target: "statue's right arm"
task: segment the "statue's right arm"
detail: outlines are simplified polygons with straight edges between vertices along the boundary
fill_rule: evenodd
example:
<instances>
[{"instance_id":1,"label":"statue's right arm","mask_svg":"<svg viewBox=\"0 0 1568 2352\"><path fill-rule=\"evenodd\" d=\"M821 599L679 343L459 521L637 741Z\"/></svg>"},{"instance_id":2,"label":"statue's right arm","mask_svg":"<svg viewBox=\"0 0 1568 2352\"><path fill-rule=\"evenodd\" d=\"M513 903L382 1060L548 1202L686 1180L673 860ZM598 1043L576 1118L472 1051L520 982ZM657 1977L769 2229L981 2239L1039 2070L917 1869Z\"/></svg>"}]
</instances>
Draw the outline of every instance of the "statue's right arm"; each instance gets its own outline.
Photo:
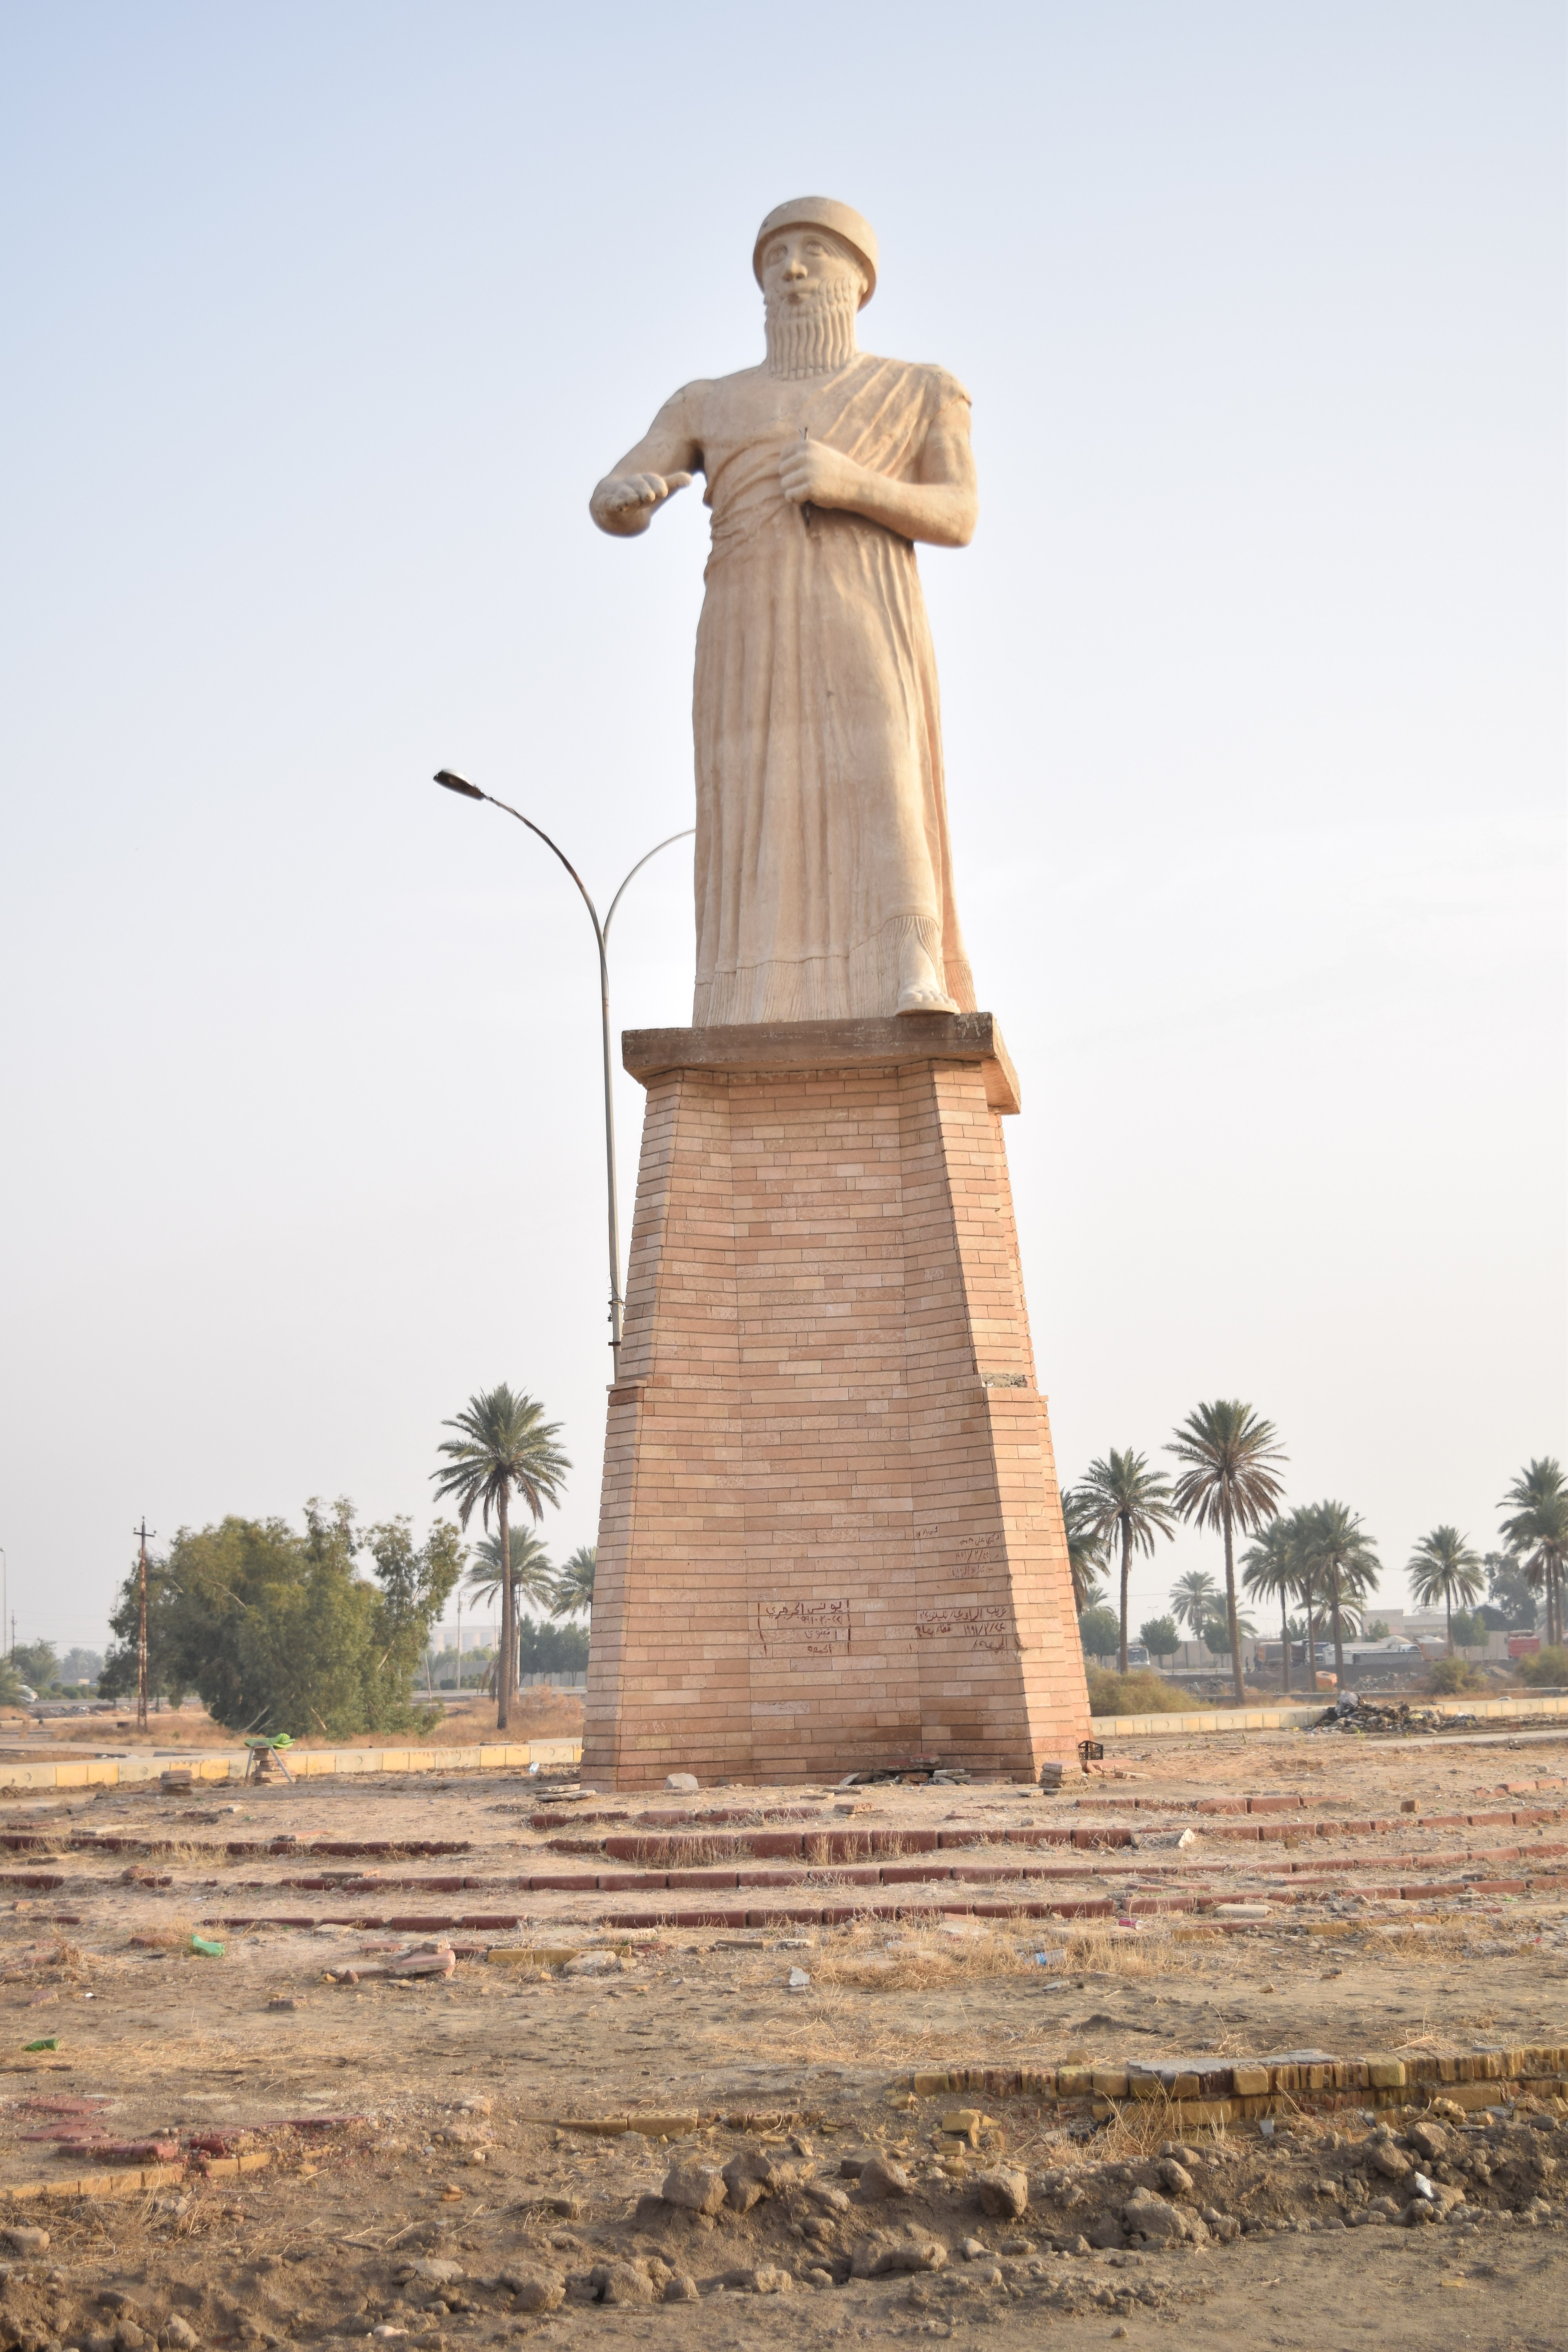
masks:
<instances>
[{"instance_id":1,"label":"statue's right arm","mask_svg":"<svg viewBox=\"0 0 1568 2352\"><path fill-rule=\"evenodd\" d=\"M673 492L687 486L702 465L702 451L697 429L702 384L687 385L664 404L648 432L594 488L589 509L597 527L614 536L635 536L647 530L654 513Z\"/></svg>"}]
</instances>

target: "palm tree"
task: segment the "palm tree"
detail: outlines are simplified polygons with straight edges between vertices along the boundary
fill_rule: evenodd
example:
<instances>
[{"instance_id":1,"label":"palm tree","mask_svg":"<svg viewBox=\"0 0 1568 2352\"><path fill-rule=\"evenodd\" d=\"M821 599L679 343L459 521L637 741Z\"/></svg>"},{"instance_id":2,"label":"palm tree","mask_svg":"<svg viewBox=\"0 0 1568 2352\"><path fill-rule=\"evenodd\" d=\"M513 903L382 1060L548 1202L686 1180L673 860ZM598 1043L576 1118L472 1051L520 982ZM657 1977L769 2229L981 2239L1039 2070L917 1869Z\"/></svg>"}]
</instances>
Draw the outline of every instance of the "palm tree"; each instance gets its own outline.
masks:
<instances>
[{"instance_id":1,"label":"palm tree","mask_svg":"<svg viewBox=\"0 0 1568 2352\"><path fill-rule=\"evenodd\" d=\"M1152 1555L1156 1536L1173 1537L1169 1481L1161 1473L1150 1471L1145 1457L1129 1448L1091 1463L1079 1489L1086 1529L1106 1548L1117 1537L1121 1547L1119 1672L1128 1673L1128 1622L1130 1570L1134 1549Z\"/></svg>"},{"instance_id":2,"label":"palm tree","mask_svg":"<svg viewBox=\"0 0 1568 2352\"><path fill-rule=\"evenodd\" d=\"M1177 1428L1168 1447L1185 1466L1172 1495L1175 1510L1200 1528L1218 1526L1224 1536L1226 1619L1230 1638L1236 1704L1245 1701L1236 1588L1234 1541L1236 1534L1256 1532L1276 1513L1284 1490L1271 1465L1285 1459L1273 1423L1257 1415L1251 1405L1235 1399L1200 1404Z\"/></svg>"},{"instance_id":3,"label":"palm tree","mask_svg":"<svg viewBox=\"0 0 1568 2352\"><path fill-rule=\"evenodd\" d=\"M1563 1643L1563 1586L1568 1568L1568 1489L1560 1463L1552 1456L1531 1461L1502 1498L1502 1506L1515 1506L1512 1516L1501 1524L1510 1551L1526 1556L1521 1562L1531 1589L1546 1591L1548 1646Z\"/></svg>"},{"instance_id":4,"label":"palm tree","mask_svg":"<svg viewBox=\"0 0 1568 2352\"><path fill-rule=\"evenodd\" d=\"M545 1423L542 1404L504 1384L473 1396L459 1415L442 1423L460 1433L439 1444L438 1452L448 1457L447 1466L431 1473L439 1497L457 1501L460 1524L465 1529L476 1506L487 1529L494 1514L498 1537L497 1569L507 1563L500 1577L502 1608L501 1671L498 1676L498 1729L507 1727L516 1685L517 1635L510 1518L510 1500L514 1492L527 1504L537 1526L546 1501L556 1505L570 1461L555 1443L561 1425Z\"/></svg>"},{"instance_id":5,"label":"palm tree","mask_svg":"<svg viewBox=\"0 0 1568 2352\"><path fill-rule=\"evenodd\" d=\"M1334 1647L1336 1679L1343 1680L1343 1623L1354 1606L1377 1581L1381 1568L1372 1540L1365 1533L1360 1517L1341 1502L1328 1501L1311 1507L1304 1514L1303 1542L1306 1563L1329 1600Z\"/></svg>"},{"instance_id":6,"label":"palm tree","mask_svg":"<svg viewBox=\"0 0 1568 2352\"><path fill-rule=\"evenodd\" d=\"M1089 1499L1079 1488L1068 1488L1060 1496L1076 1616L1081 1616L1085 1609L1102 1601L1104 1591L1100 1580L1107 1566L1105 1541L1090 1527L1091 1508Z\"/></svg>"},{"instance_id":7,"label":"palm tree","mask_svg":"<svg viewBox=\"0 0 1568 2352\"><path fill-rule=\"evenodd\" d=\"M520 1601L531 1599L548 1608L554 1583L554 1570L543 1545L531 1528L509 1528L512 1593L514 1601L514 1655L521 1647L521 1629L516 1612ZM483 1537L477 1548L477 1557L464 1581L478 1604L492 1603L502 1584L499 1536Z\"/></svg>"},{"instance_id":8,"label":"palm tree","mask_svg":"<svg viewBox=\"0 0 1568 2352\"><path fill-rule=\"evenodd\" d=\"M1478 1599L1483 1588L1484 1575L1480 1557L1454 1526L1444 1523L1418 1541L1405 1568L1414 1597L1420 1605L1430 1607L1440 1599L1446 1606L1448 1654L1454 1655L1453 1609L1456 1599L1467 1609Z\"/></svg>"},{"instance_id":9,"label":"palm tree","mask_svg":"<svg viewBox=\"0 0 1568 2352\"><path fill-rule=\"evenodd\" d=\"M1184 1624L1194 1641L1201 1639L1204 1626L1212 1619L1218 1598L1218 1589L1208 1571L1192 1570L1177 1580L1171 1595L1172 1609L1179 1622Z\"/></svg>"},{"instance_id":10,"label":"palm tree","mask_svg":"<svg viewBox=\"0 0 1568 2352\"><path fill-rule=\"evenodd\" d=\"M549 1612L552 1618L559 1618L592 1612L596 1563L596 1546L583 1546L574 1551L552 1582L549 1596Z\"/></svg>"},{"instance_id":11,"label":"palm tree","mask_svg":"<svg viewBox=\"0 0 1568 2352\"><path fill-rule=\"evenodd\" d=\"M1256 1541L1242 1557L1242 1589L1252 1597L1279 1600L1281 1612L1282 1637L1282 1696L1290 1695L1291 1645L1289 1610L1300 1591L1300 1547L1288 1522L1277 1516L1261 1530Z\"/></svg>"}]
</instances>

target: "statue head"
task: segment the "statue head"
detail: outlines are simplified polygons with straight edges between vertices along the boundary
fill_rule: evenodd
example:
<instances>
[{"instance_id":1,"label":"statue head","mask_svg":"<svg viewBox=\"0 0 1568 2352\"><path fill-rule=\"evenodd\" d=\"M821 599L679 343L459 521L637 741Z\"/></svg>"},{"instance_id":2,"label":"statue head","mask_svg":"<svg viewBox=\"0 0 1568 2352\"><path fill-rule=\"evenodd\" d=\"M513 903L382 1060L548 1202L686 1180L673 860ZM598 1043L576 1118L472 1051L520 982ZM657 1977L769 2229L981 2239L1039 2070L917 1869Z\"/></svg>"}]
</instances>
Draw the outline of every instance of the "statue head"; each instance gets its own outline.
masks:
<instances>
[{"instance_id":1,"label":"statue head","mask_svg":"<svg viewBox=\"0 0 1568 2352\"><path fill-rule=\"evenodd\" d=\"M752 271L770 303L858 280L858 310L872 298L877 279L878 241L868 222L852 208L831 198L809 195L778 205L763 219L755 242Z\"/></svg>"}]
</instances>

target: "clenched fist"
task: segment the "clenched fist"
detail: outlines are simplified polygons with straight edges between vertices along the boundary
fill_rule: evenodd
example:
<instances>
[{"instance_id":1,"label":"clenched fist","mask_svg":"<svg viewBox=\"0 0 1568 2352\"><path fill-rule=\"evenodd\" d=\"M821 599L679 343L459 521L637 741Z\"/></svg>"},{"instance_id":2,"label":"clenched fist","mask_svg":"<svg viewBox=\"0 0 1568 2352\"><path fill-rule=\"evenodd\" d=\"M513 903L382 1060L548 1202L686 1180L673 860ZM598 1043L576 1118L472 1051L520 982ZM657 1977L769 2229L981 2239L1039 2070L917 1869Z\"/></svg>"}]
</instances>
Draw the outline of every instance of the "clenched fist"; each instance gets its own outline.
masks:
<instances>
[{"instance_id":1,"label":"clenched fist","mask_svg":"<svg viewBox=\"0 0 1568 2352\"><path fill-rule=\"evenodd\" d=\"M780 482L786 501L798 506L808 503L826 508L856 506L866 478L865 469L823 442L802 438L786 446L780 458Z\"/></svg>"},{"instance_id":2,"label":"clenched fist","mask_svg":"<svg viewBox=\"0 0 1568 2352\"><path fill-rule=\"evenodd\" d=\"M654 513L673 493L689 485L693 476L689 472L675 472L667 476L650 471L629 476L606 478L598 484L590 501L591 516L601 529L616 535L635 535L647 530Z\"/></svg>"}]
</instances>

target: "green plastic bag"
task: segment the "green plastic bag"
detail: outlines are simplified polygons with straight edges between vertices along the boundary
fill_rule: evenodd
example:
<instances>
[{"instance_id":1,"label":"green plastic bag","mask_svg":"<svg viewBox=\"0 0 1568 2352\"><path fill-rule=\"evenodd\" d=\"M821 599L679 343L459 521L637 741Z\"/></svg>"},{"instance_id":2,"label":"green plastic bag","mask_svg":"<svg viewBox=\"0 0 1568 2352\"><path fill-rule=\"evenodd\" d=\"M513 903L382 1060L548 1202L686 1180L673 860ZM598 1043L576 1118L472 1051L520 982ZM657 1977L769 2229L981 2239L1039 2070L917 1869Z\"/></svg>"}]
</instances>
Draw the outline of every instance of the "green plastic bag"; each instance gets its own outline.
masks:
<instances>
[{"instance_id":1,"label":"green plastic bag","mask_svg":"<svg viewBox=\"0 0 1568 2352\"><path fill-rule=\"evenodd\" d=\"M59 2037L57 2036L32 2042L23 2046L25 2053L48 2053L57 2052L59 2047Z\"/></svg>"},{"instance_id":2,"label":"green plastic bag","mask_svg":"<svg viewBox=\"0 0 1568 2352\"><path fill-rule=\"evenodd\" d=\"M190 1949L193 1954L221 1959L226 1954L226 1946L222 1941L209 1940L193 1932L190 1940Z\"/></svg>"}]
</instances>

